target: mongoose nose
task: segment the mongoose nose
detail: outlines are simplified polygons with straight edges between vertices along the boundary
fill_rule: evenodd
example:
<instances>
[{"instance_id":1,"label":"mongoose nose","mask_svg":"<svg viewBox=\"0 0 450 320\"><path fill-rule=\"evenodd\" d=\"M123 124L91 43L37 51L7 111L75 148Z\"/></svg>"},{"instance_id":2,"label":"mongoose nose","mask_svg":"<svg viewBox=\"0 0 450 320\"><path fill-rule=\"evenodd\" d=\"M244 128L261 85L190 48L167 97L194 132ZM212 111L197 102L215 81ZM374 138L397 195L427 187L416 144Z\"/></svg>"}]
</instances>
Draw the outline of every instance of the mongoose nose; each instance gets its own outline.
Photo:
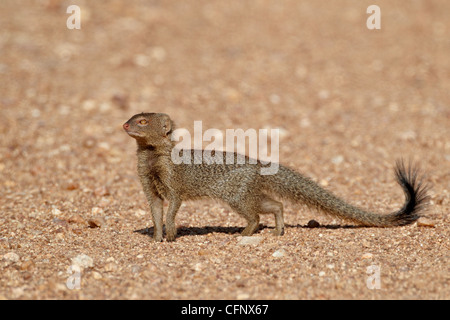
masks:
<instances>
[{"instance_id":1,"label":"mongoose nose","mask_svg":"<svg viewBox=\"0 0 450 320\"><path fill-rule=\"evenodd\" d=\"M128 130L129 128L129 124L127 123L126 122L123 126L124 130Z\"/></svg>"}]
</instances>

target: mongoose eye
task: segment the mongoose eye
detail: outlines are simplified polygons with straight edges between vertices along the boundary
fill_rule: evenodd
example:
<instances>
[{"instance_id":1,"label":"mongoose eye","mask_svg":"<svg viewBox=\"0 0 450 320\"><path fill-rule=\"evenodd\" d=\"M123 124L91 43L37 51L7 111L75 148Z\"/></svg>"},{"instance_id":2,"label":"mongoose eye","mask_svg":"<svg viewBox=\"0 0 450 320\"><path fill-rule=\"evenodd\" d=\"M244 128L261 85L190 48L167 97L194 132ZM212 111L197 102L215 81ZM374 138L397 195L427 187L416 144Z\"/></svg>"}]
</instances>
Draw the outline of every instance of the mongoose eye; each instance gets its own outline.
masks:
<instances>
[{"instance_id":1,"label":"mongoose eye","mask_svg":"<svg viewBox=\"0 0 450 320\"><path fill-rule=\"evenodd\" d=\"M143 119L139 121L139 124L144 125L148 124L148 121L144 119Z\"/></svg>"}]
</instances>

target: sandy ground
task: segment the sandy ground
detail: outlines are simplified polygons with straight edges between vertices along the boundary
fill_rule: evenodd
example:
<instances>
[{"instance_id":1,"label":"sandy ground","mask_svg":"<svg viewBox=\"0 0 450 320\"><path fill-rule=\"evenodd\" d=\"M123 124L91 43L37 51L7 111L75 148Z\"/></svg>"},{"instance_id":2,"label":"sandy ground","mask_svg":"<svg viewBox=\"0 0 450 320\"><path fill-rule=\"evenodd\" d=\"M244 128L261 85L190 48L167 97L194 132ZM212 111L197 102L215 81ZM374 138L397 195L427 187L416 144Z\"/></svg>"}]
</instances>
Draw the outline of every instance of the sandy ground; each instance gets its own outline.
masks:
<instances>
[{"instance_id":1,"label":"sandy ground","mask_svg":"<svg viewBox=\"0 0 450 320\"><path fill-rule=\"evenodd\" d=\"M450 299L449 245L450 177L450 2L440 1L376 1L381 9L381 30L369 30L366 26L368 1L106 1L23 1L1 0L0 11L0 299ZM176 243L153 243L150 213L136 173L135 144L120 127L133 114L144 111L169 113L179 126L192 131L195 120L203 120L203 129L280 128L280 162L305 173L349 202L384 214L398 209L404 200L400 187L394 182L393 167L398 157L418 161L432 187L427 223L395 228L362 228L289 204L285 205L286 234L278 238L269 233L274 225L273 216L262 216L260 231L252 238L258 244L245 244L239 234L246 221L219 203L204 201L184 204L177 215L178 235ZM73 3L81 8L81 30L68 30L66 8ZM321 223L319 228L306 227L311 218Z\"/></svg>"}]
</instances>

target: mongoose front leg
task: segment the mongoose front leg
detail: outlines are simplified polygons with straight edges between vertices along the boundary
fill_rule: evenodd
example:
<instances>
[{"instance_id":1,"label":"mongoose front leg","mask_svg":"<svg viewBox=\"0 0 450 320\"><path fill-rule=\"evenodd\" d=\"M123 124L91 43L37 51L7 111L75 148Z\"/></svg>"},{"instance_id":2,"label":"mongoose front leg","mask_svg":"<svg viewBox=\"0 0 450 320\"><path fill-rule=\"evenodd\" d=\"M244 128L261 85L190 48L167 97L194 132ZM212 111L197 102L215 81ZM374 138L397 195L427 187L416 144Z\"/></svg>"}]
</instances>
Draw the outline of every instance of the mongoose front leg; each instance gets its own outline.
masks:
<instances>
[{"instance_id":1,"label":"mongoose front leg","mask_svg":"<svg viewBox=\"0 0 450 320\"><path fill-rule=\"evenodd\" d=\"M248 223L247 227L245 228L244 229L241 234L243 236L251 236L258 228L260 219L258 214L252 213L248 213L250 214L243 214L243 215L246 219Z\"/></svg>"},{"instance_id":2,"label":"mongoose front leg","mask_svg":"<svg viewBox=\"0 0 450 320\"><path fill-rule=\"evenodd\" d=\"M182 201L177 197L173 197L170 201L169 203L169 207L166 216L166 239L169 241L175 241L177 230L176 231L175 221L175 217L181 205Z\"/></svg>"},{"instance_id":3,"label":"mongoose front leg","mask_svg":"<svg viewBox=\"0 0 450 320\"><path fill-rule=\"evenodd\" d=\"M148 173L145 167L138 166L138 171L142 186L151 210L152 218L154 229L153 239L157 242L161 242L163 238L163 199L157 192L153 184L148 176Z\"/></svg>"},{"instance_id":4,"label":"mongoose front leg","mask_svg":"<svg viewBox=\"0 0 450 320\"><path fill-rule=\"evenodd\" d=\"M155 195L149 202L151 210L153 225L154 223L154 232L153 237L154 241L159 242L161 242L163 238L163 199Z\"/></svg>"}]
</instances>

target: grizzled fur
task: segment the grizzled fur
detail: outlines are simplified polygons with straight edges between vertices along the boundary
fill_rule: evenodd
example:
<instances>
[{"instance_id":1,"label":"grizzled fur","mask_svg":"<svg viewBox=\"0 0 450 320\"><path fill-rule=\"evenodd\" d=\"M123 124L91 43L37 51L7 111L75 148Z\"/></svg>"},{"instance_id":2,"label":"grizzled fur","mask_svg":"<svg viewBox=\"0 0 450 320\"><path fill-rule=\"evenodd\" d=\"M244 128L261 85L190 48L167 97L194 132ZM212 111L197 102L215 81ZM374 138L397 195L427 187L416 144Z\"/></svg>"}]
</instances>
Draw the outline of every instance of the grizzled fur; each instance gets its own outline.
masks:
<instances>
[{"instance_id":1,"label":"grizzled fur","mask_svg":"<svg viewBox=\"0 0 450 320\"><path fill-rule=\"evenodd\" d=\"M200 150L190 150L192 163L173 164L171 155L175 143L170 139L175 125L168 115L160 113L142 113L134 116L124 124L125 131L137 141L138 174L151 209L154 226L154 241L163 241L163 199L170 201L166 216L166 237L170 242L176 239L175 217L182 201L203 198L209 198L223 201L247 220L248 225L241 234L249 237L257 230L259 223L259 215L269 213L275 215L275 235L284 234L283 205L272 197L284 199L311 207L332 215L368 226L386 227L404 225L414 222L418 217L428 198L425 187L418 178L417 170L411 168L407 169L402 162L398 162L396 168L397 181L403 189L406 199L404 206L399 211L386 215L369 212L351 205L321 187L310 179L291 169L281 166L275 175L260 175L260 169L264 166L258 160L256 164L249 163L249 158L245 156L245 163L238 164L236 152L230 155L235 158L234 164L216 164L209 157L215 156ZM202 157L201 164L194 164L193 157ZM224 152L223 159L228 154Z\"/></svg>"}]
</instances>

